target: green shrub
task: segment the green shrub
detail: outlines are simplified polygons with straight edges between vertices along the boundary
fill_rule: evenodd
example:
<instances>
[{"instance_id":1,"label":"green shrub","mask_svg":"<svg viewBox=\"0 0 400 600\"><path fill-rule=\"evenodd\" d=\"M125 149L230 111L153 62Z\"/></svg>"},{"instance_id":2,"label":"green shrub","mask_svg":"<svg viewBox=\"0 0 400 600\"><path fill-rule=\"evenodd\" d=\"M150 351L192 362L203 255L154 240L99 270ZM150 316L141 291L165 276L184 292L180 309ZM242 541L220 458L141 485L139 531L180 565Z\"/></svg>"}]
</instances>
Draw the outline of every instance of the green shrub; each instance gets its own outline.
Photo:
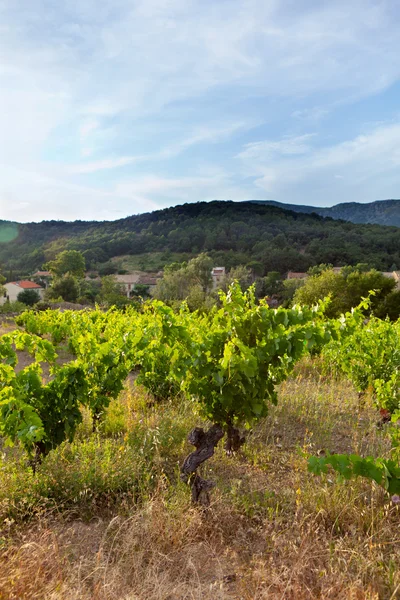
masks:
<instances>
[{"instance_id":1,"label":"green shrub","mask_svg":"<svg viewBox=\"0 0 400 600\"><path fill-rule=\"evenodd\" d=\"M26 310L26 304L23 303L18 301L14 301L16 302L6 302L2 305L0 307L0 314L17 313L18 313L22 312Z\"/></svg>"},{"instance_id":2,"label":"green shrub","mask_svg":"<svg viewBox=\"0 0 400 600\"><path fill-rule=\"evenodd\" d=\"M24 289L23 291L19 293L17 297L17 301L22 303L28 306L32 306L38 302L40 301L40 296L36 289Z\"/></svg>"}]
</instances>

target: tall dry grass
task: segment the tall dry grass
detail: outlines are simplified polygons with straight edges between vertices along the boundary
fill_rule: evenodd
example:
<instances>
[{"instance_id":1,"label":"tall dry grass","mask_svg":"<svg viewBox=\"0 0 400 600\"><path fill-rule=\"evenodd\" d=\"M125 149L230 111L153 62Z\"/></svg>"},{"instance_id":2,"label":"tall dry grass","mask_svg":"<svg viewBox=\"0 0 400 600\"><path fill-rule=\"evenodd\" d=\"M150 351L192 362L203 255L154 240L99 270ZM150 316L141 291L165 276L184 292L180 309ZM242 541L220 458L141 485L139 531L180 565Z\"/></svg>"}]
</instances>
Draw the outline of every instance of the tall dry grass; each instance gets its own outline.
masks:
<instances>
[{"instance_id":1,"label":"tall dry grass","mask_svg":"<svg viewBox=\"0 0 400 600\"><path fill-rule=\"evenodd\" d=\"M130 391L111 407L102 431L94 443L89 424L83 425L75 449L62 448L43 467L39 477L51 482L58 464L66 473L63 480L63 502L35 511L7 513L3 504L3 526L0 541L0 598L24 600L123 600L240 600L393 600L400 597L400 512L388 503L383 492L366 481L341 482L332 474L317 479L306 472L306 454L323 451L357 451L374 454L387 452L386 431L376 428L376 413L370 404L360 407L358 397L347 382L328 380L309 364L302 364L294 378L281 387L279 405L250 433L243 454L226 458L221 447L204 469L217 483L211 507L205 511L191 507L187 489L179 480L179 463L188 451L183 434L199 421L186 403L148 406L140 390ZM76 496L77 488L87 486L98 500L108 493L116 495L110 505L97 501L86 504L84 498L68 505L68 489ZM21 491L9 469L0 471L0 495L7 493L11 504ZM124 472L136 472L131 486L140 486L129 496L126 489L111 491L120 465ZM112 443L124 458L105 459L100 450ZM50 494L54 488L39 485L35 494ZM145 461L146 469L138 468L138 457ZM96 472L87 467L97 459ZM154 477L143 481L147 469ZM92 474L102 476L101 487Z\"/></svg>"}]
</instances>

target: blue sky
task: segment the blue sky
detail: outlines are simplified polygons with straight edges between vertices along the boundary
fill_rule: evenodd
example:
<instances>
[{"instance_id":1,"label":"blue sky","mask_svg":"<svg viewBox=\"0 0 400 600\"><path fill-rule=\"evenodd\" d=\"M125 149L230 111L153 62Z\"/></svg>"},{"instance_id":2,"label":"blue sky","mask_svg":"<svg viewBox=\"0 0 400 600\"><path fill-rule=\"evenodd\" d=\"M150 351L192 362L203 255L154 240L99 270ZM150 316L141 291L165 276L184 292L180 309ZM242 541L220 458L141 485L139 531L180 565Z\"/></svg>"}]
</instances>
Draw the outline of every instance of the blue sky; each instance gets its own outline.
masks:
<instances>
[{"instance_id":1,"label":"blue sky","mask_svg":"<svg viewBox=\"0 0 400 600\"><path fill-rule=\"evenodd\" d=\"M0 0L0 218L21 221L49 219L113 219L182 203L216 199L273 199L283 202L326 206L349 201L366 202L400 196L400 5L394 0L81 0Z\"/></svg>"}]
</instances>

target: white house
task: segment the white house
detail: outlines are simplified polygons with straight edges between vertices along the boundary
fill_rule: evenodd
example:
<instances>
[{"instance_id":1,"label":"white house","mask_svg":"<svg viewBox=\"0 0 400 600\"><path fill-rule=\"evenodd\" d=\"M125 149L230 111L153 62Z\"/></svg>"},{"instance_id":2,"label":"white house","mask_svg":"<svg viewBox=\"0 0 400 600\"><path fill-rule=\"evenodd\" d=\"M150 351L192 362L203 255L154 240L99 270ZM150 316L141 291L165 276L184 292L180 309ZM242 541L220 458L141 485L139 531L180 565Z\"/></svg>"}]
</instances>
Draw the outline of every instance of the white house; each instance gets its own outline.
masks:
<instances>
[{"instance_id":1,"label":"white house","mask_svg":"<svg viewBox=\"0 0 400 600\"><path fill-rule=\"evenodd\" d=\"M160 272L156 274L150 274L142 272L135 272L130 274L116 275L114 277L116 282L119 283L124 290L128 298L130 298L132 293L135 289L137 285L146 285L149 289L149 293L152 294L154 290L158 280L162 277L162 273Z\"/></svg>"},{"instance_id":2,"label":"white house","mask_svg":"<svg viewBox=\"0 0 400 600\"><path fill-rule=\"evenodd\" d=\"M124 290L128 298L130 297L131 293L134 289L136 284L137 284L140 277L140 273L134 273L130 274L125 274L121 275L119 274L114 276L116 282L119 283Z\"/></svg>"},{"instance_id":3,"label":"white house","mask_svg":"<svg viewBox=\"0 0 400 600\"><path fill-rule=\"evenodd\" d=\"M4 284L5 294L3 298L0 298L0 303L3 304L8 300L11 302L15 302L19 294L20 293L25 290L34 290L38 292L40 298L43 299L44 290L41 286L34 282L27 280L21 280L23 281L12 282Z\"/></svg>"}]
</instances>

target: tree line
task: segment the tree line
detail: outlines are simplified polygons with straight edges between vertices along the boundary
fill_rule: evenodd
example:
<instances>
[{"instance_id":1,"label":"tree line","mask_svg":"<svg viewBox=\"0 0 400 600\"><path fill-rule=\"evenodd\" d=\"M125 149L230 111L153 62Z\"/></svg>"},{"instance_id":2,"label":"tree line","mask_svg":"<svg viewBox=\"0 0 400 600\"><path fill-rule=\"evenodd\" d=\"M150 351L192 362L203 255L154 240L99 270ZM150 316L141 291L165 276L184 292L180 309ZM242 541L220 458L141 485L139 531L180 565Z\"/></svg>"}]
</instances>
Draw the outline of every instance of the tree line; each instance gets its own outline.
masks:
<instances>
[{"instance_id":1,"label":"tree line","mask_svg":"<svg viewBox=\"0 0 400 600\"><path fill-rule=\"evenodd\" d=\"M257 300L266 299L271 306L291 307L296 304L312 306L326 298L330 298L326 313L328 317L335 318L356 306L366 297L371 296L369 311L378 317L396 320L400 315L400 291L394 278L388 276L364 263L334 269L332 265L324 263L310 268L302 279L287 279L277 271L270 271L264 276L256 261L229 268L217 285L213 283L211 272L215 264L211 256L203 253L187 261L173 262L165 266L163 277L157 282L153 296L177 310L184 301L191 311L207 312L219 303L220 290L226 292L231 284L236 281L244 292L253 284ZM149 286L139 285L128 296L123 286L111 275L99 277L93 271L90 277L86 277L86 262L83 253L73 250L60 252L56 258L43 266L52 274L52 284L46 289L44 299L48 303L65 301L87 305L101 304L106 307L116 306L120 308L129 304L143 302L150 297ZM23 290L18 296L19 306L11 306L16 311L27 305L37 305L41 299L35 290ZM3 276L0 285L5 281Z\"/></svg>"},{"instance_id":2,"label":"tree line","mask_svg":"<svg viewBox=\"0 0 400 600\"><path fill-rule=\"evenodd\" d=\"M304 271L322 263L330 263L336 266L354 265L363 262L380 271L385 271L400 267L400 228L357 224L289 211L274 207L254 204L216 201L208 203L194 203L130 217L112 222L80 222L67 223L56 221L18 225L14 239L0 244L0 260L5 274L10 281L40 268L43 263L51 261L62 251L73 250L83 252L87 269L96 269L103 275L111 274L116 268L112 258L126 256L140 256L141 270L160 270L171 262L189 260L204 252L211 256L215 264L223 264L229 269L242 265L257 269L257 275L264 276L273 270L283 275L289 270ZM0 228L10 224L2 222Z\"/></svg>"}]
</instances>

